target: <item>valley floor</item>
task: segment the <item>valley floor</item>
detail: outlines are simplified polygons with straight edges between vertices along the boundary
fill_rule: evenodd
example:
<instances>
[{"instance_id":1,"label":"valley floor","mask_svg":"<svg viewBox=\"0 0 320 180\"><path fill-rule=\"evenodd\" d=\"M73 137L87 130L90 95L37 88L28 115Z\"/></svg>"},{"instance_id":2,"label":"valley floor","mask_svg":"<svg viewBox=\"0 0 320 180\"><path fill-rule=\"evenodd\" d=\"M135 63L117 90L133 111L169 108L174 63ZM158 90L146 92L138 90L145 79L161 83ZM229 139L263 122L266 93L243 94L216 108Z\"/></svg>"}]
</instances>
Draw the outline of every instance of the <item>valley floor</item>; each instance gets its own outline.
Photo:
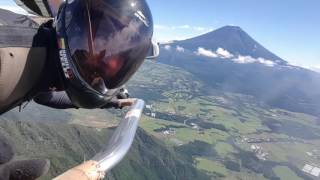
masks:
<instances>
[{"instance_id":1,"label":"valley floor","mask_svg":"<svg viewBox=\"0 0 320 180\"><path fill-rule=\"evenodd\" d=\"M148 78L138 74L135 81L131 83L131 88L137 91L139 96L145 90L148 104L141 125L147 132L166 143L167 146L190 158L196 168L205 172L213 178L224 179L317 179L320 174L307 172L302 169L307 165L312 165L316 171L320 164L320 121L314 116L271 107L257 100L251 96L233 93L223 92L212 89L210 96L203 93L206 86L190 74L180 69L175 69L167 66L155 69L155 68L163 65L149 63L145 68L149 72L143 72L149 74ZM166 77L168 69L170 69L172 77ZM154 91L146 91L152 87Z\"/></svg>"},{"instance_id":2,"label":"valley floor","mask_svg":"<svg viewBox=\"0 0 320 180\"><path fill-rule=\"evenodd\" d=\"M219 91L214 89L210 89L193 75L180 69L147 61L140 71L129 84L129 89L132 95L146 100L147 105L142 118L139 131L133 146L125 160L110 173L107 179L176 179L180 180L195 179L291 179L317 179L317 169L320 165L320 122L316 117L309 115L271 107L247 95ZM42 179L48 179L89 158L101 149L106 143L123 112L116 110L73 110L59 111L32 104L20 113L15 110L0 117L0 133L9 139L14 144L17 151L16 159L35 158L47 158L51 160L52 166L48 175Z\"/></svg>"}]
</instances>

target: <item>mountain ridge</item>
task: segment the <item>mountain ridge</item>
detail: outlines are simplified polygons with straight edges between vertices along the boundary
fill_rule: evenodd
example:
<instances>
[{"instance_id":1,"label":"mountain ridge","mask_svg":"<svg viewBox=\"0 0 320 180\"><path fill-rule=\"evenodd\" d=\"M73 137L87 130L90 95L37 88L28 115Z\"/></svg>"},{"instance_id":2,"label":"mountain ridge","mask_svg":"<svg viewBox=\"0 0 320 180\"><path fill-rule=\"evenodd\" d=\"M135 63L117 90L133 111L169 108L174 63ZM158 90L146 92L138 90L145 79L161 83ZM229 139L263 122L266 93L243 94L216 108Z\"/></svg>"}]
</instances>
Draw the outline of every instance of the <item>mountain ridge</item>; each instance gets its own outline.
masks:
<instances>
[{"instance_id":1,"label":"mountain ridge","mask_svg":"<svg viewBox=\"0 0 320 180\"><path fill-rule=\"evenodd\" d=\"M272 106L296 112L302 112L320 116L320 94L317 89L320 89L320 74L303 68L296 68L269 51L259 44L239 27L228 26L206 34L186 40L161 45L161 52L158 61L162 63L182 68L187 71L195 75L212 88L222 90L228 92L232 92L254 96ZM251 48L256 46L257 50L253 52Z\"/></svg>"},{"instance_id":2,"label":"mountain ridge","mask_svg":"<svg viewBox=\"0 0 320 180\"><path fill-rule=\"evenodd\" d=\"M202 35L191 38L184 40L179 41L175 41L169 44L173 46L178 46L193 52L198 50L199 48L203 48L207 50L214 51L220 48L229 52L235 56L249 56L253 58L261 58L281 64L287 64L287 62L267 49L254 39L239 26L224 26L220 28Z\"/></svg>"}]
</instances>

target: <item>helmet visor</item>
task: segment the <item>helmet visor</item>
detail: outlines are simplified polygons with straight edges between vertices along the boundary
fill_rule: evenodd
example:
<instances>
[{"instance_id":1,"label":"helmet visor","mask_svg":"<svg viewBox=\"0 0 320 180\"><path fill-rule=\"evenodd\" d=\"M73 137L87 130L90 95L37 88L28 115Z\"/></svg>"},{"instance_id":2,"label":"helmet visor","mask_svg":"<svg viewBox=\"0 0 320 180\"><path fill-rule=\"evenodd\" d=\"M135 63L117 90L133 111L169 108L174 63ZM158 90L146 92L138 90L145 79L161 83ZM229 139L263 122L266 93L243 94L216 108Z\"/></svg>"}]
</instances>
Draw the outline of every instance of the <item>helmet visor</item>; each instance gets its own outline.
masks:
<instances>
[{"instance_id":1,"label":"helmet visor","mask_svg":"<svg viewBox=\"0 0 320 180\"><path fill-rule=\"evenodd\" d=\"M112 89L123 85L138 69L144 60L151 45L151 41L153 30L153 24L151 14L149 8L144 0L79 0L78 3L69 3L66 8L65 20L66 32L68 43L68 47L77 70L83 80L85 80L89 86L104 94L106 88Z\"/></svg>"}]
</instances>

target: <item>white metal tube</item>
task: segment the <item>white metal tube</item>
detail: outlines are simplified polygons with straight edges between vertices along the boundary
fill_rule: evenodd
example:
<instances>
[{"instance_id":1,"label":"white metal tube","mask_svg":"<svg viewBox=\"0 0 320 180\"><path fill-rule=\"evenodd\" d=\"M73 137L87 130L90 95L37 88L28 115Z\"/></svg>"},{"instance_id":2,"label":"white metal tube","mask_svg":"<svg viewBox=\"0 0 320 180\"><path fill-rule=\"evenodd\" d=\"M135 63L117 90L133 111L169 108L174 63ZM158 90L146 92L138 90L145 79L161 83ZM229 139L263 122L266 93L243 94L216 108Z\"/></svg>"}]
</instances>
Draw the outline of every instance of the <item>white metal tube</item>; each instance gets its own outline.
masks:
<instances>
[{"instance_id":1,"label":"white metal tube","mask_svg":"<svg viewBox=\"0 0 320 180\"><path fill-rule=\"evenodd\" d=\"M120 101L124 105L131 105L130 109L125 116L121 121L112 136L107 145L101 152L96 155L90 160L76 167L71 169L54 179L55 180L65 180L69 179L86 180L91 180L102 179L105 173L109 171L121 161L125 156L129 150L133 142L139 123L144 107L144 101L139 99L128 99Z\"/></svg>"},{"instance_id":2,"label":"white metal tube","mask_svg":"<svg viewBox=\"0 0 320 180\"><path fill-rule=\"evenodd\" d=\"M98 162L99 170L105 172L110 170L122 160L129 150L133 142L139 122L144 106L144 100L136 99L130 109L113 134L108 144L105 149L94 157L93 160Z\"/></svg>"}]
</instances>

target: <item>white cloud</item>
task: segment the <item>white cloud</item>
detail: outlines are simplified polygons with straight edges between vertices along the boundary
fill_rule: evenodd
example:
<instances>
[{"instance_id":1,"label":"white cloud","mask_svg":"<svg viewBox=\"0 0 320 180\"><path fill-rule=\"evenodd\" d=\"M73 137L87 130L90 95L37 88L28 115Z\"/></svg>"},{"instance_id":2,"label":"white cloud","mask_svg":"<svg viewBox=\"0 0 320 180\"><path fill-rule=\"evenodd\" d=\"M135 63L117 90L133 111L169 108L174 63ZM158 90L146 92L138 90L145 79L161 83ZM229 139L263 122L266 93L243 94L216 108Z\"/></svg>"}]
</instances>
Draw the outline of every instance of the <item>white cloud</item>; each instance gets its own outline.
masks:
<instances>
[{"instance_id":1,"label":"white cloud","mask_svg":"<svg viewBox=\"0 0 320 180\"><path fill-rule=\"evenodd\" d=\"M200 46L196 52L193 52L198 55L203 56L214 58L230 59L234 62L239 64L243 64L258 63L262 64L266 66L272 67L276 65L276 63L270 60L265 59L260 57L258 58L254 58L250 56L246 56L240 55L236 57L231 53L229 51L222 48L218 48L216 51L208 50ZM231 59L232 58L234 59Z\"/></svg>"},{"instance_id":2,"label":"white cloud","mask_svg":"<svg viewBox=\"0 0 320 180\"><path fill-rule=\"evenodd\" d=\"M320 73L320 65L310 65L310 64L308 65L299 63L289 62L287 66L288 68L293 69L297 69L301 68L310 70L316 72Z\"/></svg>"},{"instance_id":3,"label":"white cloud","mask_svg":"<svg viewBox=\"0 0 320 180\"><path fill-rule=\"evenodd\" d=\"M176 49L177 52L184 52L185 50L183 47L179 46L177 46Z\"/></svg>"},{"instance_id":4,"label":"white cloud","mask_svg":"<svg viewBox=\"0 0 320 180\"><path fill-rule=\"evenodd\" d=\"M157 42L159 42L161 44L171 44L176 41L186 40L187 38L188 37L178 36L173 36L171 37L157 37Z\"/></svg>"},{"instance_id":5,"label":"white cloud","mask_svg":"<svg viewBox=\"0 0 320 180\"><path fill-rule=\"evenodd\" d=\"M214 58L218 58L229 59L234 57L235 56L228 51L222 48L218 48L216 51L208 50L202 47L199 47L197 51L196 50L195 54L205 56Z\"/></svg>"},{"instance_id":6,"label":"white cloud","mask_svg":"<svg viewBox=\"0 0 320 180\"><path fill-rule=\"evenodd\" d=\"M169 51L170 49L171 51L171 46L169 45L165 45L164 48L165 49Z\"/></svg>"},{"instance_id":7,"label":"white cloud","mask_svg":"<svg viewBox=\"0 0 320 180\"><path fill-rule=\"evenodd\" d=\"M267 60L263 58L258 58L257 60L258 62L267 66L273 67L276 63L270 60Z\"/></svg>"},{"instance_id":8,"label":"white cloud","mask_svg":"<svg viewBox=\"0 0 320 180\"><path fill-rule=\"evenodd\" d=\"M222 48L218 48L216 51L216 53L222 57L222 58L226 58L229 59L235 56L228 51Z\"/></svg>"},{"instance_id":9,"label":"white cloud","mask_svg":"<svg viewBox=\"0 0 320 180\"><path fill-rule=\"evenodd\" d=\"M258 63L262 64L266 66L272 67L276 65L276 63L270 60L265 59L260 57L258 58L257 59L250 56L244 56L240 55L236 58L235 58L231 60L235 62L235 63L244 64L254 63Z\"/></svg>"},{"instance_id":10,"label":"white cloud","mask_svg":"<svg viewBox=\"0 0 320 180\"><path fill-rule=\"evenodd\" d=\"M206 31L208 29L204 27L194 27L194 30L199 31Z\"/></svg>"},{"instance_id":11,"label":"white cloud","mask_svg":"<svg viewBox=\"0 0 320 180\"><path fill-rule=\"evenodd\" d=\"M250 56L245 56L239 55L238 57L233 59L234 62L241 64L245 64L252 63L256 62L256 59Z\"/></svg>"},{"instance_id":12,"label":"white cloud","mask_svg":"<svg viewBox=\"0 0 320 180\"><path fill-rule=\"evenodd\" d=\"M308 69L311 69L313 71L320 73L320 65L316 65L318 66L314 66L310 68Z\"/></svg>"},{"instance_id":13,"label":"white cloud","mask_svg":"<svg viewBox=\"0 0 320 180\"><path fill-rule=\"evenodd\" d=\"M181 26L175 26L172 28L183 29L190 29L192 27L189 25L183 25Z\"/></svg>"},{"instance_id":14,"label":"white cloud","mask_svg":"<svg viewBox=\"0 0 320 180\"><path fill-rule=\"evenodd\" d=\"M294 69L298 70L301 69L305 69L310 70L315 72L320 73L320 65L309 64L305 64L294 62L287 62L287 64L282 67L285 67L290 69Z\"/></svg>"},{"instance_id":15,"label":"white cloud","mask_svg":"<svg viewBox=\"0 0 320 180\"><path fill-rule=\"evenodd\" d=\"M194 53L200 56L204 56L213 58L217 58L218 56L216 53L210 50L206 50L205 48L201 47L199 47L197 51Z\"/></svg>"},{"instance_id":16,"label":"white cloud","mask_svg":"<svg viewBox=\"0 0 320 180\"><path fill-rule=\"evenodd\" d=\"M168 29L170 27L167 26L156 24L154 26L155 29L160 29L160 30L164 29Z\"/></svg>"}]
</instances>

